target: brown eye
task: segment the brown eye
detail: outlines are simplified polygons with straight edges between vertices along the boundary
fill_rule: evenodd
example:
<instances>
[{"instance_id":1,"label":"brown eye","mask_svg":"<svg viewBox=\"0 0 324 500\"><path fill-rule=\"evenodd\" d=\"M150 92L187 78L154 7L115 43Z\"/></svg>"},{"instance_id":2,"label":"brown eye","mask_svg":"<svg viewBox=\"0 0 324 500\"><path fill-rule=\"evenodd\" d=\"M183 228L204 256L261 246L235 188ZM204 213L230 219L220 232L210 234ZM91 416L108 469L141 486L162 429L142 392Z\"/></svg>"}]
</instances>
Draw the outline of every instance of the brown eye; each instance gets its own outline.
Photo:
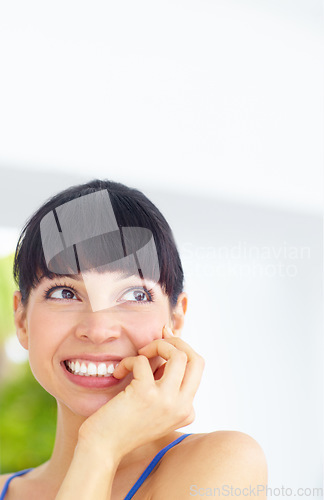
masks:
<instances>
[{"instance_id":1,"label":"brown eye","mask_svg":"<svg viewBox=\"0 0 324 500\"><path fill-rule=\"evenodd\" d=\"M60 288L62 289L57 289L49 295L51 297L49 298L62 299L71 299L76 298L75 293L70 290L66 288Z\"/></svg>"},{"instance_id":2,"label":"brown eye","mask_svg":"<svg viewBox=\"0 0 324 500\"><path fill-rule=\"evenodd\" d=\"M123 295L120 300L122 302L145 303L148 302L152 302L152 298L151 298L150 294L143 289L139 288L140 289L134 289L130 290Z\"/></svg>"},{"instance_id":3,"label":"brown eye","mask_svg":"<svg viewBox=\"0 0 324 500\"><path fill-rule=\"evenodd\" d=\"M143 292L137 291L132 292L134 293L134 297L135 297L137 301L144 301L146 297L146 294Z\"/></svg>"}]
</instances>

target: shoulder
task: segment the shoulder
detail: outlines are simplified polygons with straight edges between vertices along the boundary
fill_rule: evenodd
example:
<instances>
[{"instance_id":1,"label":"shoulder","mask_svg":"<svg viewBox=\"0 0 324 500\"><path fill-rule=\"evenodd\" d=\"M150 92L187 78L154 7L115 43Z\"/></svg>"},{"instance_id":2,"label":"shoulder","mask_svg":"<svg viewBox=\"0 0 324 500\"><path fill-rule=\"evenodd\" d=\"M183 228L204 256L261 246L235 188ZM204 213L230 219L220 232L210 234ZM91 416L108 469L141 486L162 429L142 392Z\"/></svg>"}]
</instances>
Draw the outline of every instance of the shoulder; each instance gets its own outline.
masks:
<instances>
[{"instance_id":1,"label":"shoulder","mask_svg":"<svg viewBox=\"0 0 324 500\"><path fill-rule=\"evenodd\" d=\"M193 434L182 441L182 447L173 447L175 460L177 451L179 455L183 454L183 458L186 458L186 463L196 465L202 460L203 466L208 468L207 464L216 465L221 460L222 464L230 463L232 467L235 462L239 464L242 462L252 465L253 462L266 466L266 462L264 453L258 442L249 435L238 431L214 431L214 432L202 434Z\"/></svg>"},{"instance_id":2,"label":"shoulder","mask_svg":"<svg viewBox=\"0 0 324 500\"><path fill-rule=\"evenodd\" d=\"M14 473L9 473L7 474L1 474L0 477L0 493L1 495L1 491L2 491L6 481L7 481L7 479Z\"/></svg>"},{"instance_id":3,"label":"shoulder","mask_svg":"<svg viewBox=\"0 0 324 500\"><path fill-rule=\"evenodd\" d=\"M201 434L194 434L184 439L179 445L172 448L157 472L152 500L159 500L166 497L170 499L189 498L193 496L232 496L236 488L240 489L243 497L253 495L250 488L254 488L260 500L266 499L267 467L264 453L260 445L250 436L244 433L236 431L216 431L211 433Z\"/></svg>"},{"instance_id":4,"label":"shoulder","mask_svg":"<svg viewBox=\"0 0 324 500\"><path fill-rule=\"evenodd\" d=\"M225 455L234 460L235 456L238 460L241 456L246 460L249 456L250 459L257 458L258 460L262 458L265 459L264 453L261 447L257 441L249 435L245 433L237 431L214 431L214 432L203 434L197 434L197 442L193 441L193 445L195 445L203 450L208 449L216 456L222 456L223 459Z\"/></svg>"}]
</instances>

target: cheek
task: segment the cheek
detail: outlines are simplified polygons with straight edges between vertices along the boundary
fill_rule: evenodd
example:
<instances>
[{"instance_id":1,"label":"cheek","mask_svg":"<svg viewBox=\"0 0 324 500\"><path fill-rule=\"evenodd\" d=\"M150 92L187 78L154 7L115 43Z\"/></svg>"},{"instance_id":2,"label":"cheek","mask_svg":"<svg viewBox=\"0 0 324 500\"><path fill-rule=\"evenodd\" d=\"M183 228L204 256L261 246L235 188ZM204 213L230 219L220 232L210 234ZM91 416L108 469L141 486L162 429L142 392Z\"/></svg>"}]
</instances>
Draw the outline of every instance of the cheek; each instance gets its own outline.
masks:
<instances>
[{"instance_id":1,"label":"cheek","mask_svg":"<svg viewBox=\"0 0 324 500\"><path fill-rule=\"evenodd\" d=\"M47 313L45 314L34 314L28 323L29 337L29 347L31 352L53 352L53 348L59 344L60 340L60 336L63 337L66 327L65 323L63 323L57 315L52 315Z\"/></svg>"},{"instance_id":2,"label":"cheek","mask_svg":"<svg viewBox=\"0 0 324 500\"><path fill-rule=\"evenodd\" d=\"M60 333L62 336L65 328L61 328L56 316L55 321L48 312L46 315L38 314L34 314L28 323L28 332L29 336L28 345L30 367L33 374L40 384L44 387L44 382L48 375L51 375L52 371L53 356L54 356L60 341Z\"/></svg>"},{"instance_id":3,"label":"cheek","mask_svg":"<svg viewBox=\"0 0 324 500\"><path fill-rule=\"evenodd\" d=\"M130 332L132 342L136 349L140 349L154 340L162 338L162 328L169 320L169 314L168 309L164 311L159 311L153 314L149 313L146 315L139 315L130 322L128 330ZM165 363L165 359L159 356L155 356L149 359L153 374L161 366Z\"/></svg>"},{"instance_id":4,"label":"cheek","mask_svg":"<svg viewBox=\"0 0 324 500\"><path fill-rule=\"evenodd\" d=\"M156 312L142 314L138 314L128 319L127 324L127 330L131 336L132 342L137 349L142 347L156 339L162 338L162 329L164 325L168 321L168 317L167 312L155 311Z\"/></svg>"}]
</instances>

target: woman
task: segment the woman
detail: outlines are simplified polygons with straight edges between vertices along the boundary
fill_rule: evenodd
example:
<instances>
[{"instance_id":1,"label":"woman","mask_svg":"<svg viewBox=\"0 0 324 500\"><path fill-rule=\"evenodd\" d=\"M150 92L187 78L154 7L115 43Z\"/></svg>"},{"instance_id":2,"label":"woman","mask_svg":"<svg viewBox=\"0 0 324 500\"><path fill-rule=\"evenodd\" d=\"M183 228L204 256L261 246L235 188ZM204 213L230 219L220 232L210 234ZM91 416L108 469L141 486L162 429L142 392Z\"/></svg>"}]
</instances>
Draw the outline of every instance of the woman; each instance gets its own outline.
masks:
<instances>
[{"instance_id":1,"label":"woman","mask_svg":"<svg viewBox=\"0 0 324 500\"><path fill-rule=\"evenodd\" d=\"M240 432L216 431L211 433L185 434L176 430L194 421L193 400L202 376L204 361L181 337L187 305L187 295L183 290L183 271L171 230L161 213L141 192L110 181L94 180L85 184L71 187L48 200L26 223L16 249L14 275L19 288L14 294L14 313L18 340L29 353L29 363L35 378L57 401L57 429L54 449L49 460L38 467L0 476L1 499L55 500L86 499L179 499L226 494L224 488L236 488L236 497L241 490L244 497L252 495L251 488L259 487L258 498L264 498L267 473L264 455L258 444L249 436Z\"/></svg>"}]
</instances>

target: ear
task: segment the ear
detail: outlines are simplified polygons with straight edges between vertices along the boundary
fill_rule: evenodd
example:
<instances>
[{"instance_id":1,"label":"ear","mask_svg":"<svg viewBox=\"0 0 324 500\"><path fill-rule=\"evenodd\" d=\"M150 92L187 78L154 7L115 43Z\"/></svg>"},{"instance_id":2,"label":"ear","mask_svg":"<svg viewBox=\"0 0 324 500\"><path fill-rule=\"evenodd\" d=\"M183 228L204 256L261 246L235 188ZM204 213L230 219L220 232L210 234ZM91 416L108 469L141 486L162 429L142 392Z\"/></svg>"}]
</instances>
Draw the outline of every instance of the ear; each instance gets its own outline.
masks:
<instances>
[{"instance_id":1,"label":"ear","mask_svg":"<svg viewBox=\"0 0 324 500\"><path fill-rule=\"evenodd\" d=\"M187 293L183 292L179 295L176 306L173 309L171 314L172 330L175 336L181 336L181 332L184 325L184 318L187 308L188 298Z\"/></svg>"},{"instance_id":2,"label":"ear","mask_svg":"<svg viewBox=\"0 0 324 500\"><path fill-rule=\"evenodd\" d=\"M16 333L19 341L22 346L28 351L28 333L27 329L26 310L24 306L21 301L21 291L15 291L13 298L14 316L14 320L16 328Z\"/></svg>"}]
</instances>

